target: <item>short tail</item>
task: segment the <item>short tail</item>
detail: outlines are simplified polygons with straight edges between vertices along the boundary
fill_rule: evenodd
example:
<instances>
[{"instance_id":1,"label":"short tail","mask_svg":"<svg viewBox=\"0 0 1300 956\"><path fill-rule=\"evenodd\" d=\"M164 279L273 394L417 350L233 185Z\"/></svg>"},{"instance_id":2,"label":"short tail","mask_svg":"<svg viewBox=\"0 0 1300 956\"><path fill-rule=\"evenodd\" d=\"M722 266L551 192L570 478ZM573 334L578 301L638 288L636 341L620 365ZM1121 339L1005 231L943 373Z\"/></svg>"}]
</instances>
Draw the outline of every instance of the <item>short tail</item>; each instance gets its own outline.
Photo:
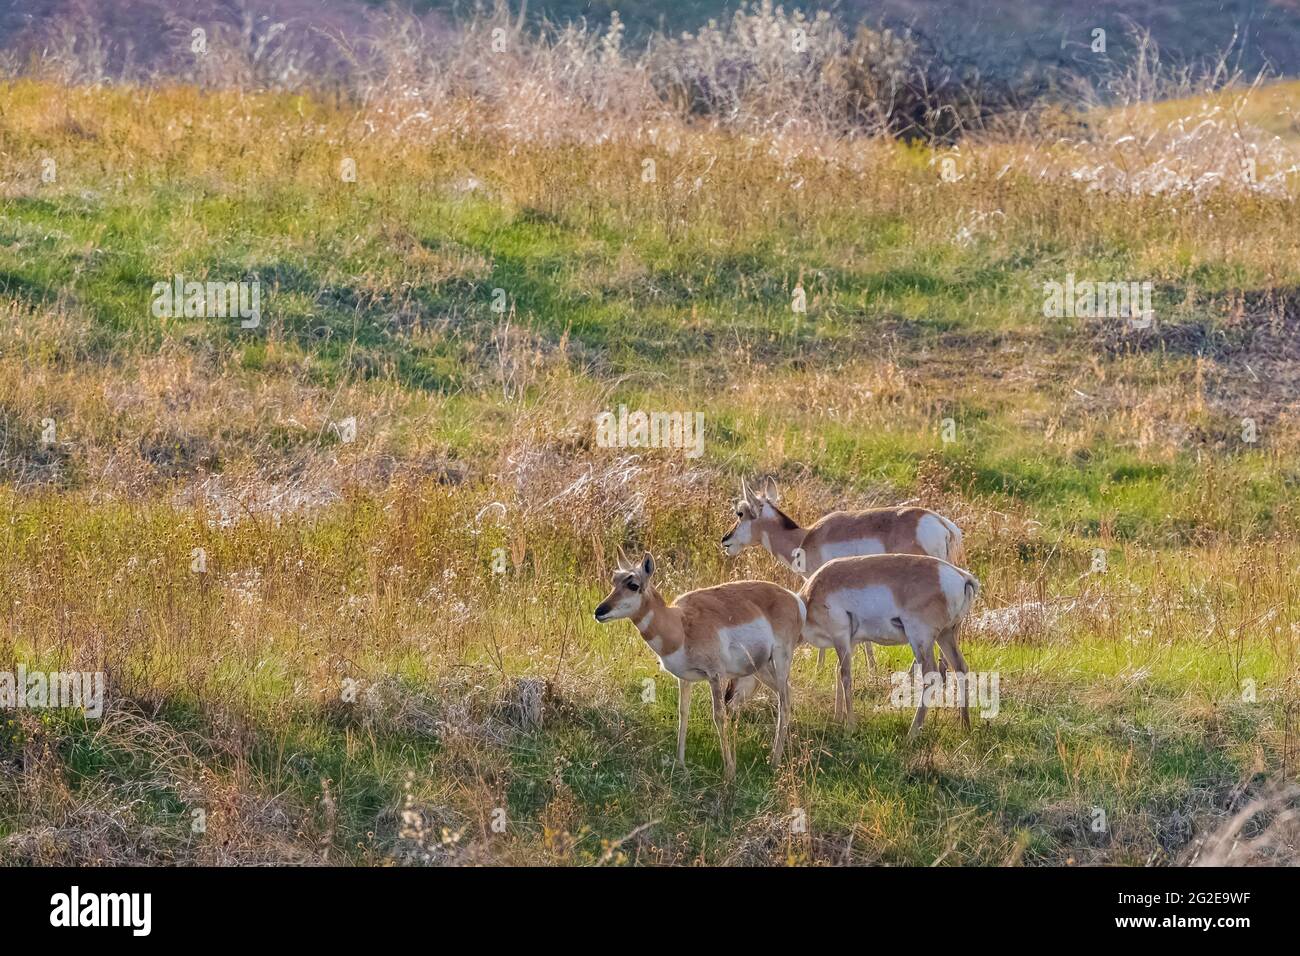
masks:
<instances>
[{"instance_id":1,"label":"short tail","mask_svg":"<svg viewBox=\"0 0 1300 956\"><path fill-rule=\"evenodd\" d=\"M948 533L947 561L960 568L965 567L966 557L962 532L955 523L942 515L937 515Z\"/></svg>"},{"instance_id":2,"label":"short tail","mask_svg":"<svg viewBox=\"0 0 1300 956\"><path fill-rule=\"evenodd\" d=\"M965 599L958 615L959 620L964 618L969 612L973 603L979 592L981 587L980 582L972 575L966 572L964 588Z\"/></svg>"}]
</instances>

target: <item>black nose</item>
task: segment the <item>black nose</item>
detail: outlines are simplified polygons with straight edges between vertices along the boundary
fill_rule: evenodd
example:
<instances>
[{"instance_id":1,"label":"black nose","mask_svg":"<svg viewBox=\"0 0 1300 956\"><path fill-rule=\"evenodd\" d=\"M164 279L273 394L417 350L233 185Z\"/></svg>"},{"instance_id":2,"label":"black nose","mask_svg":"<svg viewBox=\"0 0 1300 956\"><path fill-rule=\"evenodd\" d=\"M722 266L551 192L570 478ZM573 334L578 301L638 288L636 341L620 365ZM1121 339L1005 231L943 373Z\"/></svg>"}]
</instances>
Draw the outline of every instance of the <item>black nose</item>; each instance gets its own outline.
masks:
<instances>
[{"instance_id":1,"label":"black nose","mask_svg":"<svg viewBox=\"0 0 1300 956\"><path fill-rule=\"evenodd\" d=\"M609 607L605 604L601 604L595 609L594 614L595 619L598 621L609 612Z\"/></svg>"}]
</instances>

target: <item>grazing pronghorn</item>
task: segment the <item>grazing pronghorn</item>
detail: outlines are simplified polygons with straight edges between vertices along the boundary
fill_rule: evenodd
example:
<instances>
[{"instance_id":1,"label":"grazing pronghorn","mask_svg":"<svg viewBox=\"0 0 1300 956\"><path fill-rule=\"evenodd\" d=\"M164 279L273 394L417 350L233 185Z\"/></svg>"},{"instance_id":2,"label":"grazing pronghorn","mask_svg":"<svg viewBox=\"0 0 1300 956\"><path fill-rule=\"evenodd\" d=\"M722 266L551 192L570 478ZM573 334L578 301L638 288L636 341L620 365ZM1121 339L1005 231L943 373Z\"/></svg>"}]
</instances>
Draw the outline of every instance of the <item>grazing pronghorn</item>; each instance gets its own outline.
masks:
<instances>
[{"instance_id":1,"label":"grazing pronghorn","mask_svg":"<svg viewBox=\"0 0 1300 956\"><path fill-rule=\"evenodd\" d=\"M778 699L777 727L771 754L773 766L780 761L790 718L789 677L792 659L806 617L802 599L789 590L767 582L743 581L687 592L668 605L650 582L656 565L649 551L636 566L618 568L613 577L613 590L594 610L598 623L629 617L661 662L662 668L679 679L679 714L676 761L685 767L685 745L691 688L696 681L708 681L712 692L713 718L720 737L726 779L734 777L735 763L727 732L726 691L733 679L754 676L776 692Z\"/></svg>"},{"instance_id":2,"label":"grazing pronghorn","mask_svg":"<svg viewBox=\"0 0 1300 956\"><path fill-rule=\"evenodd\" d=\"M929 555L959 566L965 561L961 530L950 520L928 509L910 506L829 513L805 529L778 508L779 494L774 482L769 478L762 493L753 493L742 478L742 497L735 505L736 524L721 540L727 554L734 557L749 546L761 546L806 580L829 560L842 557L889 553ZM875 659L869 642L864 645L871 671L875 670ZM737 699L743 699L753 689L752 682L739 688ZM822 666L826 649L818 648L818 668Z\"/></svg>"},{"instance_id":3,"label":"grazing pronghorn","mask_svg":"<svg viewBox=\"0 0 1300 956\"><path fill-rule=\"evenodd\" d=\"M888 645L911 645L923 683L934 670L933 649L937 642L944 659L964 675L968 669L957 645L958 628L979 590L979 583L971 574L943 560L921 555L887 554L833 559L821 567L805 584L800 594L807 608L803 639L815 647L836 649L840 667L836 714L840 715L842 700L845 723L853 727L851 662L852 644L866 640ZM908 736L917 734L927 712L922 698ZM962 719L969 729L969 710L963 696Z\"/></svg>"}]
</instances>

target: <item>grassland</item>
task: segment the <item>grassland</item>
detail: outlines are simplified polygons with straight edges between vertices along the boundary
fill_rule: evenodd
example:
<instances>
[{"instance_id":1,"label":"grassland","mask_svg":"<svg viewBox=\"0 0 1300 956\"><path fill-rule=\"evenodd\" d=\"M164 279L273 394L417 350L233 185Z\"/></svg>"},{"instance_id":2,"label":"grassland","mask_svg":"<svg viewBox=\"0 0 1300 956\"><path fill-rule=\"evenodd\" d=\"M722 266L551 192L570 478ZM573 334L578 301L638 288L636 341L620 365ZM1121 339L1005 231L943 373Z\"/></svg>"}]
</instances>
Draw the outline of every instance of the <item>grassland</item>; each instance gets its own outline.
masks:
<instances>
[{"instance_id":1,"label":"grassland","mask_svg":"<svg viewBox=\"0 0 1300 956\"><path fill-rule=\"evenodd\" d=\"M1297 775L1293 729L1300 622L1297 402L1300 240L1294 176L1275 160L1295 143L1294 86L1261 91L1245 118L1283 138L1260 155L1262 188L1151 192L1096 189L1071 171L1096 156L1062 138L962 144L956 183L939 176L940 153L885 141L771 140L683 122L597 140L518 133L465 109L423 119L355 110L328 98L199 90L66 87L27 79L0 85L0 663L107 671L111 697L103 720L20 710L0 718L0 862L1144 864L1180 861L1250 797ZM904 741L910 714L889 707L887 678L859 676L859 728L848 737L831 721L831 677L800 659L790 757L775 771L762 762L773 712L757 700L737 720L738 780L726 789L703 699L697 700L685 774L670 765L677 692L630 626L593 622L618 547L655 549L667 594L743 576L794 582L763 554L728 561L717 547L740 476L775 475L798 518L836 508L919 500L959 520L984 594L963 646L972 668L1001 672L1002 714L964 734L950 713L934 714L920 742ZM1158 324L1043 318L1043 284L1066 277L1153 281ZM706 412L706 455L596 447L593 416L616 406ZM264 321L152 317L151 287L173 277L260 280ZM1159 141L1114 147L1109 162L1158 163ZM526 721L521 696L542 689L541 727ZM908 663L898 650L879 654L885 674ZM355 442L330 426L355 418Z\"/></svg>"}]
</instances>

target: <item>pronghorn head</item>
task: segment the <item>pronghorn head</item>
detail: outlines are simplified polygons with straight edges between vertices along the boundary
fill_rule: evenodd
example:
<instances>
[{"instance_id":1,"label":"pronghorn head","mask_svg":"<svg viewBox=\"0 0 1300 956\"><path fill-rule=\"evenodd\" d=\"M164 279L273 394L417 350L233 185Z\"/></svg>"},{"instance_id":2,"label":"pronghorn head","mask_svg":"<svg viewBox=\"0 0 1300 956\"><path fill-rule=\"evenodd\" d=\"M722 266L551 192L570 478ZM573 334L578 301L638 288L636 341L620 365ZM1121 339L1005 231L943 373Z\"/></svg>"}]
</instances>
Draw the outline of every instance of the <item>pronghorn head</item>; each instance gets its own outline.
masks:
<instances>
[{"instance_id":1,"label":"pronghorn head","mask_svg":"<svg viewBox=\"0 0 1300 956\"><path fill-rule=\"evenodd\" d=\"M775 507L780 498L775 483L768 479L763 492L757 493L752 492L742 477L742 495L735 505L736 524L722 539L722 547L727 555L735 557L747 547L762 544L762 533L783 527L791 521Z\"/></svg>"},{"instance_id":2,"label":"pronghorn head","mask_svg":"<svg viewBox=\"0 0 1300 956\"><path fill-rule=\"evenodd\" d=\"M598 622L605 622L622 618L635 617L641 609L651 586L650 581L655 569L655 561L647 550L640 561L629 566L629 562L623 560L613 576L613 591L595 608L594 615Z\"/></svg>"}]
</instances>

